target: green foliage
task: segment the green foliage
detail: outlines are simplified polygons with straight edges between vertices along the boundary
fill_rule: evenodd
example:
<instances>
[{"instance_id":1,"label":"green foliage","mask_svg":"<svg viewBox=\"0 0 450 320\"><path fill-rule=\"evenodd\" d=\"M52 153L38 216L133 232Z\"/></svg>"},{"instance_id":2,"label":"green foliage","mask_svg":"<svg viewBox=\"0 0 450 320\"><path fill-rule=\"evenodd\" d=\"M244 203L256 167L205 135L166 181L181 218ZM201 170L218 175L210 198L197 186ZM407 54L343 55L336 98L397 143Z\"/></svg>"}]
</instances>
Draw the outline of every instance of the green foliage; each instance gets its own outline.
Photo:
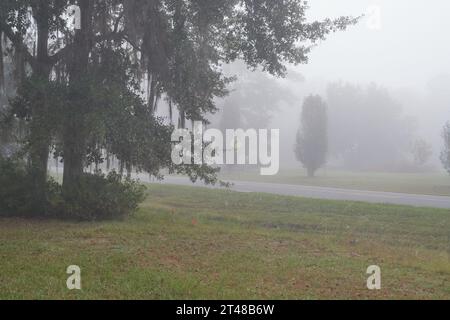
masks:
<instances>
[{"instance_id":1,"label":"green foliage","mask_svg":"<svg viewBox=\"0 0 450 320\"><path fill-rule=\"evenodd\" d=\"M301 117L301 127L297 136L297 142L295 150L298 160L303 163L308 172L308 176L314 176L315 172L325 164L328 150L328 129L327 106L320 96L310 96L305 99Z\"/></svg>"},{"instance_id":2,"label":"green foliage","mask_svg":"<svg viewBox=\"0 0 450 320\"><path fill-rule=\"evenodd\" d=\"M34 206L37 200L34 193L29 191L33 189L33 181L24 163L16 160L0 158L0 216L31 217L42 217L48 214L48 212L38 212ZM59 186L53 179L49 179L46 184L46 206L50 206L52 201L60 197Z\"/></svg>"},{"instance_id":3,"label":"green foliage","mask_svg":"<svg viewBox=\"0 0 450 320\"><path fill-rule=\"evenodd\" d=\"M171 159L171 133L174 128L155 116L159 101L164 97L167 101L172 115L172 108L177 108L180 116L179 127L185 127L186 121L206 121L206 115L217 112L215 101L228 93L228 84L233 80L223 74L223 64L239 59L252 68L261 66L263 70L277 76L284 76L287 63L306 63L311 47L331 32L344 29L358 20L346 17L313 22L306 21L307 2L303 1L243 0L153 0L97 1L93 0L63 1L4 0L0 2L0 31L9 40L4 51L14 63L17 96L12 103L12 114L26 124L24 139L18 143L23 151L23 158L27 157L32 184L30 190L40 196L40 204L51 198L49 209L60 206L56 213L82 219L99 219L124 216L133 210L139 194L135 187L114 177L91 176L81 175L87 165L103 163L104 154L115 156L129 173L134 169L159 177L162 169L188 175L193 181L200 179L208 183L218 182L215 169L204 166L173 166ZM63 200L44 194L48 155L52 149L64 162ZM73 3L79 6L81 17L81 29L74 30L71 20L64 14ZM121 199L116 193L124 193L126 199ZM55 186L49 192L59 192Z\"/></svg>"},{"instance_id":4,"label":"green foliage","mask_svg":"<svg viewBox=\"0 0 450 320\"><path fill-rule=\"evenodd\" d=\"M30 211L29 205L31 202L29 198L29 188L31 184L24 168L13 161L0 158L0 216L7 216L11 215L22 216L26 215Z\"/></svg>"},{"instance_id":5,"label":"green foliage","mask_svg":"<svg viewBox=\"0 0 450 320\"><path fill-rule=\"evenodd\" d=\"M80 191L76 197L66 200L62 195L62 187L52 179L48 180L46 186L46 212L38 212L33 204L38 200L34 199L35 193L29 191L33 189L33 181L25 165L18 161L0 158L0 216L29 217L44 217L75 220L102 220L123 218L135 212L139 205L145 198L145 187L135 181L124 179L118 174L114 172L106 176L99 174L91 175L86 173L81 180Z\"/></svg>"},{"instance_id":6,"label":"green foliage","mask_svg":"<svg viewBox=\"0 0 450 320\"><path fill-rule=\"evenodd\" d=\"M106 176L99 173L95 174L86 174L82 177L79 192L75 197L54 203L53 211L53 215L61 218L75 220L86 220L90 221L99 220L120 219L128 216L136 211L139 205L145 198L145 187L137 182L130 179L124 179L117 172L113 172Z\"/></svg>"}]
</instances>

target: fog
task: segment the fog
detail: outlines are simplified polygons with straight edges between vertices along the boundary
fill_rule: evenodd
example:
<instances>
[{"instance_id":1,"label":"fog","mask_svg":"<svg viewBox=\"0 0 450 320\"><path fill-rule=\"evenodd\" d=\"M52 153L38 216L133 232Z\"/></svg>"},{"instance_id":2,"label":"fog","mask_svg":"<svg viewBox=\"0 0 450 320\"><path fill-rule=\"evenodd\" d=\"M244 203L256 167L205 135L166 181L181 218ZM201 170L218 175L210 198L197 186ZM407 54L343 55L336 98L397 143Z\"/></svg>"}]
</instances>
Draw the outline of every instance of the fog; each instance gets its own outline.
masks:
<instances>
[{"instance_id":1,"label":"fog","mask_svg":"<svg viewBox=\"0 0 450 320\"><path fill-rule=\"evenodd\" d=\"M450 120L450 44L444 37L446 31L450 29L449 11L450 3L444 0L434 0L430 2L405 0L344 0L340 1L324 0L310 1L309 19L313 20L344 15L360 16L365 15L358 24L345 31L330 35L327 40L317 45L310 54L309 64L290 67L286 79L275 79L258 72L252 74L239 64L226 67L230 74L238 74L242 79L233 84L231 97L218 103L221 110L212 120L213 125L219 125L227 110L234 115L237 104L242 109L254 108L253 114L270 114L269 128L281 128L281 166L299 166L293 151L304 97L313 94L319 94L327 101L329 109L330 135L330 149L327 166L343 166L347 169L382 170L440 170L439 156L442 146L441 132L445 122ZM331 151L337 146L334 137L359 123L361 130L354 129L348 136L361 134L369 125L372 133L358 143L365 144L363 149L372 150L355 155L361 159L356 167L342 161L342 157ZM366 95L359 103L348 105L346 109L333 99L330 89L337 86L349 89L353 94ZM422 165L414 167L411 152L411 148L417 140L426 141L432 148L432 156ZM371 87L378 91L370 102ZM249 106L249 101L260 102L258 106ZM341 104L352 104L347 96ZM388 153L382 157L375 157L376 153ZM270 100L265 98L267 92L272 92ZM265 122L255 120L254 127ZM255 90L249 90L248 78L252 85ZM243 126L242 119L234 127ZM269 108L266 101L273 103ZM244 91L247 98L241 98ZM396 152L392 147L397 145ZM247 121L248 127L252 121Z\"/></svg>"},{"instance_id":2,"label":"fog","mask_svg":"<svg viewBox=\"0 0 450 320\"><path fill-rule=\"evenodd\" d=\"M310 14L312 19L320 19L328 16L351 15L356 16L366 12L366 17L356 26L351 28L345 32L333 35L314 50L311 55L310 64L299 68L308 79L315 80L334 80L343 79L353 82L365 82L374 81L385 85L399 88L406 87L413 87L417 89L424 89L428 81L437 75L450 72L450 44L445 39L444 32L450 29L450 21L447 16L450 9L450 2L443 0L424 1L416 0L384 0L380 1L368 0L344 0L340 1L320 0L315 0L311 2ZM379 26L371 20L371 7L378 7L380 15Z\"/></svg>"}]
</instances>

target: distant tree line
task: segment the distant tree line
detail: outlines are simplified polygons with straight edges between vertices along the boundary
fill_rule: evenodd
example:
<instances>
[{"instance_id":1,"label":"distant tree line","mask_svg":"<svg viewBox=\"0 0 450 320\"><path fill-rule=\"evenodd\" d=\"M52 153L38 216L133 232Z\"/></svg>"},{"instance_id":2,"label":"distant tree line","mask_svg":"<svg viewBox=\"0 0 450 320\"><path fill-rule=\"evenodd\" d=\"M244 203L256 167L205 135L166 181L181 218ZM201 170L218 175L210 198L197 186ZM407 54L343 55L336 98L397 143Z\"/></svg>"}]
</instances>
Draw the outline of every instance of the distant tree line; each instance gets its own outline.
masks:
<instances>
[{"instance_id":1,"label":"distant tree line","mask_svg":"<svg viewBox=\"0 0 450 320\"><path fill-rule=\"evenodd\" d=\"M375 85L371 85L365 88L358 87L348 84L336 83L330 85L327 91L326 100L318 96L310 96L305 99L303 104L299 129L295 147L296 156L306 169L308 176L312 176L332 158L336 162L340 163L344 168L356 170L403 170L406 164L412 168L417 169L426 165L433 154L433 149L430 143L417 136L415 119L404 116L401 105L384 89ZM450 122L443 129L444 148L441 154L441 160L446 170L450 170Z\"/></svg>"}]
</instances>

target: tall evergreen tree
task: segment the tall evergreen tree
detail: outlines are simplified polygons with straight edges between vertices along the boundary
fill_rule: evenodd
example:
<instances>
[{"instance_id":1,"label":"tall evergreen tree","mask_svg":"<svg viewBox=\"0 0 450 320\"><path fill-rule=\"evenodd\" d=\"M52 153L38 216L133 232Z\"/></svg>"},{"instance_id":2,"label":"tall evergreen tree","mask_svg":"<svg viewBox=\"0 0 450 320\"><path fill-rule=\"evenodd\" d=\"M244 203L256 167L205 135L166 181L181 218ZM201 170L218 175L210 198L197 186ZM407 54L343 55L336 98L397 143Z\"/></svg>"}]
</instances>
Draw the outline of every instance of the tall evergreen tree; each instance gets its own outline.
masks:
<instances>
[{"instance_id":1,"label":"tall evergreen tree","mask_svg":"<svg viewBox=\"0 0 450 320\"><path fill-rule=\"evenodd\" d=\"M327 106L320 96L310 96L305 99L303 106L301 117L301 125L297 137L297 142L295 150L297 158L304 166L306 169L309 177L314 177L316 171L323 166L326 162L328 147L328 129Z\"/></svg>"}]
</instances>

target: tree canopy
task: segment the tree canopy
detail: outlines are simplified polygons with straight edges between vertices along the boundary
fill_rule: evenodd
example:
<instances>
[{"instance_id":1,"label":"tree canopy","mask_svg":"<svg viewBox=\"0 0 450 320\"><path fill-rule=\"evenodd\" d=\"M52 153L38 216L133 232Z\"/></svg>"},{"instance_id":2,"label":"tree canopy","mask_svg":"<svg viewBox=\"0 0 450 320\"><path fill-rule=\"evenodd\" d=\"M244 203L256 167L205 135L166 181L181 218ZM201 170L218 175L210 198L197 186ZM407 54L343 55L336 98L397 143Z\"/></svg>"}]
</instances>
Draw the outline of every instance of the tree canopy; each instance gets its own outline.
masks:
<instances>
[{"instance_id":1,"label":"tree canopy","mask_svg":"<svg viewBox=\"0 0 450 320\"><path fill-rule=\"evenodd\" d=\"M8 60L12 63L16 88L10 97L9 121L23 121L26 126L26 135L20 142L27 158L38 205L44 210L45 188L48 156L51 150L64 161L64 176L63 187L65 199L76 199L80 191L84 168L91 163L102 163L107 155L114 155L128 171L135 168L158 176L162 168L189 175L194 181L199 178L209 182L216 182L214 169L203 166L173 166L170 160L170 135L172 127L154 114L163 98L167 101L170 109L176 108L180 116L176 125L184 128L187 120L205 121L207 115L216 111L215 98L226 96L228 85L232 79L224 76L222 65L240 59L251 69L259 68L275 76L285 76L287 64L307 63L310 50L330 33L344 29L358 20L350 17L309 22L306 18L307 2L298 0L91 0L3 0L0 4L0 33L5 40L0 61ZM73 19L78 19L79 27L75 28Z\"/></svg>"}]
</instances>

